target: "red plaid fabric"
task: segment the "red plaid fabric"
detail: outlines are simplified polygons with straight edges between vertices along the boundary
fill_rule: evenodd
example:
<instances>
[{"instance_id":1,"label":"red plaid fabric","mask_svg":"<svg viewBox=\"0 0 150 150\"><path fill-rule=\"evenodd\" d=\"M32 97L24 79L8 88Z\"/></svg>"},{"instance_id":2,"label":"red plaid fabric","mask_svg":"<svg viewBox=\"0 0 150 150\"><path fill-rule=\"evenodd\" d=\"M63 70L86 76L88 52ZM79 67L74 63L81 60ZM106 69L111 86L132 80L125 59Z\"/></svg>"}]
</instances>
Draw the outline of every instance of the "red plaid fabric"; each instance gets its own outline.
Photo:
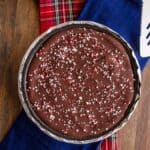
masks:
<instances>
[{"instance_id":1,"label":"red plaid fabric","mask_svg":"<svg viewBox=\"0 0 150 150\"><path fill-rule=\"evenodd\" d=\"M44 32L45 31L49 28L55 25L68 21L75 20L78 15L80 12L85 3L85 0L39 0L39 4L40 24L40 33ZM117 135L115 134L110 137L102 141L102 142L99 146L97 150L118 150L118 142Z\"/></svg>"},{"instance_id":2,"label":"red plaid fabric","mask_svg":"<svg viewBox=\"0 0 150 150\"><path fill-rule=\"evenodd\" d=\"M39 4L40 12L40 31L41 33L48 29L49 27L68 21L73 20L77 17L85 2L85 0L73 0L75 1L69 0L40 0L40 6Z\"/></svg>"},{"instance_id":3,"label":"red plaid fabric","mask_svg":"<svg viewBox=\"0 0 150 150\"><path fill-rule=\"evenodd\" d=\"M110 137L102 141L102 142L99 146L98 150L119 150L118 137L117 136L119 135L115 134Z\"/></svg>"}]
</instances>

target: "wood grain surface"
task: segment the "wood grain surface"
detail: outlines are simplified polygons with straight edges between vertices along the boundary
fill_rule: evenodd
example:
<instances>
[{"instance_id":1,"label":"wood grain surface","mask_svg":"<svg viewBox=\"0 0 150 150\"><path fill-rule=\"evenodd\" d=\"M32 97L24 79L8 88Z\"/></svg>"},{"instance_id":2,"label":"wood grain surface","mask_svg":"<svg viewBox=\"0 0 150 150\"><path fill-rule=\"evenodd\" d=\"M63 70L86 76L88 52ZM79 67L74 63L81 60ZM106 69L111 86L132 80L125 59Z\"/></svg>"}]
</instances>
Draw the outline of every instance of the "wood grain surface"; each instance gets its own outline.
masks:
<instances>
[{"instance_id":1,"label":"wood grain surface","mask_svg":"<svg viewBox=\"0 0 150 150\"><path fill-rule=\"evenodd\" d=\"M38 5L36 0L0 0L0 142L6 134L21 110L22 109L20 105L18 96L17 91L17 80L18 68L22 57L24 53L33 40L38 36L39 32L39 22L38 9ZM150 62L146 67L142 76L143 79L142 84L142 93L141 100L134 114L128 123L119 133L119 142L120 150L150 150Z\"/></svg>"}]
</instances>

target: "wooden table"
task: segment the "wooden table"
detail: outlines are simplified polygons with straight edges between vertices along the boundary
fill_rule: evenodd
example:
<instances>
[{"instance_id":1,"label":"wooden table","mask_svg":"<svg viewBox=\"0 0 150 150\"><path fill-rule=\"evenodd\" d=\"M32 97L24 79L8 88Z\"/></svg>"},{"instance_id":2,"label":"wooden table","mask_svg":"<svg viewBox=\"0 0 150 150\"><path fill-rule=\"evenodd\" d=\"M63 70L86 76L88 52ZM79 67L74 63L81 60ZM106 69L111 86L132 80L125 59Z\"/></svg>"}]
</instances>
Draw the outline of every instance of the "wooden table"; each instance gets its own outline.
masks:
<instances>
[{"instance_id":1,"label":"wooden table","mask_svg":"<svg viewBox=\"0 0 150 150\"><path fill-rule=\"evenodd\" d=\"M4 137L19 113L21 109L17 92L17 78L18 68L22 57L24 53L32 41L38 36L39 32L39 25L38 6L36 0L0 0L0 141ZM143 74L143 78L142 95L140 103L134 114L127 125L119 132L119 141L121 150L150 150L150 99L149 101L150 93L150 62L145 69Z\"/></svg>"}]
</instances>

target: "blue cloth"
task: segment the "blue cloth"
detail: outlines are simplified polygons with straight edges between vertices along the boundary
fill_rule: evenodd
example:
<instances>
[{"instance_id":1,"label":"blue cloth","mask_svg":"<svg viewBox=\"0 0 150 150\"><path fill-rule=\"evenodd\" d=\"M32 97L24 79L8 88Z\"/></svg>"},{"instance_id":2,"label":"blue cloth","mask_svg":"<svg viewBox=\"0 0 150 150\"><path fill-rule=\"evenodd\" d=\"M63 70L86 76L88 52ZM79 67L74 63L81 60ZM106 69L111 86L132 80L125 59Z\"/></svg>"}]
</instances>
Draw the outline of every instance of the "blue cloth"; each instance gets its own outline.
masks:
<instances>
[{"instance_id":1,"label":"blue cloth","mask_svg":"<svg viewBox=\"0 0 150 150\"><path fill-rule=\"evenodd\" d=\"M87 0L85 5L79 16L78 20L90 20L101 23L111 28L117 32L121 35L128 41L135 51L137 57L139 61L141 68L143 69L148 59L149 58L141 58L139 52L139 43L140 29L141 7L142 3L141 0ZM8 134L1 143L0 146L0 150L56 150L96 150L98 146L98 141L97 143L82 145L78 145L68 144L61 142L59 142L49 137L43 133L28 119L23 111L20 115L11 129Z\"/></svg>"}]
</instances>

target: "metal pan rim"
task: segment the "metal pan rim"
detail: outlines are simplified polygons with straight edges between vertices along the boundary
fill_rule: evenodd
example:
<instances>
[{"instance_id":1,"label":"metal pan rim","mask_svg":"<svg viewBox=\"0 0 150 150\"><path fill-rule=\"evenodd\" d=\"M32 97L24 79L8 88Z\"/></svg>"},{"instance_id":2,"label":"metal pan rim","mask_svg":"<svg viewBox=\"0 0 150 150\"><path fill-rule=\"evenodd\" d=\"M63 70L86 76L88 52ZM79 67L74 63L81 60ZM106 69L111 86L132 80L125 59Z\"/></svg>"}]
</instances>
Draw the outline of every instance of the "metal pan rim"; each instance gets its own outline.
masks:
<instances>
[{"instance_id":1,"label":"metal pan rim","mask_svg":"<svg viewBox=\"0 0 150 150\"><path fill-rule=\"evenodd\" d=\"M136 58L135 54L133 50L126 40L123 38L117 33L111 29L101 24L90 21L68 21L70 22L63 23L49 29L45 32L35 39L28 49L24 56L22 60L19 68L18 79L18 91L20 100L23 107L27 115L38 128L46 134L51 137L59 141L62 141L67 143L80 144L84 144L91 143L95 142L100 141L110 136L115 133L123 127L128 121L131 117L139 101L141 90L141 74L140 67ZM31 112L27 103L27 100L24 95L23 87L24 79L23 77L24 73L25 65L27 63L27 59L31 54L31 53L36 46L38 42L44 38L46 38L44 37L52 32L52 31L57 30L71 25L86 25L95 26L99 28L104 29L110 32L114 35L118 37L121 41L123 41L126 45L131 51L132 58L135 62L136 64L136 68L137 78L139 85L138 90L139 88L139 92L136 95L136 96L127 116L123 119L119 125L113 129L98 137L85 140L80 140L70 139L63 137L61 137L53 133L47 128L45 128L41 122L35 118L34 114L33 113L35 112Z\"/></svg>"}]
</instances>

